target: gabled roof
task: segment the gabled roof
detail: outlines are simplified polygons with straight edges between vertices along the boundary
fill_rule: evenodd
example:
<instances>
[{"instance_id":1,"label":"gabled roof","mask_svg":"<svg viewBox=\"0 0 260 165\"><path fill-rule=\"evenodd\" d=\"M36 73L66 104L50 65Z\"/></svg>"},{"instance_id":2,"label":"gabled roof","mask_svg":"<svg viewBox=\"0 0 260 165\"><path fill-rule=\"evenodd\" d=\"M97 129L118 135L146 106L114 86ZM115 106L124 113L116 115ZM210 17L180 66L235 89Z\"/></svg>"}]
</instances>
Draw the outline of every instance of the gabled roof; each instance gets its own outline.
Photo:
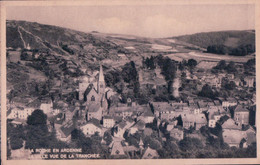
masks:
<instances>
[{"instance_id":1,"label":"gabled roof","mask_svg":"<svg viewBox=\"0 0 260 165\"><path fill-rule=\"evenodd\" d=\"M7 114L7 116L11 114L12 110L10 108L7 112L6 116Z\"/></svg>"},{"instance_id":2,"label":"gabled roof","mask_svg":"<svg viewBox=\"0 0 260 165\"><path fill-rule=\"evenodd\" d=\"M203 108L207 107L207 103L203 101L198 101L198 104L199 108Z\"/></svg>"},{"instance_id":3,"label":"gabled roof","mask_svg":"<svg viewBox=\"0 0 260 165\"><path fill-rule=\"evenodd\" d=\"M246 135L247 135L246 139L248 144L252 144L252 143L256 142L256 134L252 132L247 132Z\"/></svg>"},{"instance_id":4,"label":"gabled roof","mask_svg":"<svg viewBox=\"0 0 260 165\"><path fill-rule=\"evenodd\" d=\"M154 115L151 110L149 110L145 111L143 114L142 112L142 116L147 117L152 116L153 118Z\"/></svg>"},{"instance_id":5,"label":"gabled roof","mask_svg":"<svg viewBox=\"0 0 260 165\"><path fill-rule=\"evenodd\" d=\"M223 139L225 143L232 144L240 144L241 140L244 138L245 138L246 135L243 135L243 132L239 130L224 130L223 133Z\"/></svg>"},{"instance_id":6,"label":"gabled roof","mask_svg":"<svg viewBox=\"0 0 260 165\"><path fill-rule=\"evenodd\" d=\"M39 108L41 104L41 101L37 99L36 99L32 101L26 105L26 107Z\"/></svg>"},{"instance_id":7,"label":"gabled roof","mask_svg":"<svg viewBox=\"0 0 260 165\"><path fill-rule=\"evenodd\" d=\"M248 112L250 111L242 107L242 105L239 105L235 108L234 112Z\"/></svg>"},{"instance_id":8,"label":"gabled roof","mask_svg":"<svg viewBox=\"0 0 260 165\"><path fill-rule=\"evenodd\" d=\"M241 129L241 127L237 125L236 124L234 120L230 118L222 124L222 129L239 129L237 130Z\"/></svg>"},{"instance_id":9,"label":"gabled roof","mask_svg":"<svg viewBox=\"0 0 260 165\"><path fill-rule=\"evenodd\" d=\"M61 130L65 137L68 137L75 128L75 126L73 122L72 121L68 121L67 123L62 126L61 126L60 130Z\"/></svg>"},{"instance_id":10,"label":"gabled roof","mask_svg":"<svg viewBox=\"0 0 260 165\"><path fill-rule=\"evenodd\" d=\"M152 128L145 128L143 132L145 136L150 136L153 132Z\"/></svg>"},{"instance_id":11,"label":"gabled roof","mask_svg":"<svg viewBox=\"0 0 260 165\"><path fill-rule=\"evenodd\" d=\"M132 146L124 146L123 149L125 152L129 152L136 151L140 150L136 147L131 145Z\"/></svg>"},{"instance_id":12,"label":"gabled roof","mask_svg":"<svg viewBox=\"0 0 260 165\"><path fill-rule=\"evenodd\" d=\"M100 104L92 103L94 104L90 104L88 108L88 113L95 112L97 112L100 108Z\"/></svg>"},{"instance_id":13,"label":"gabled roof","mask_svg":"<svg viewBox=\"0 0 260 165\"><path fill-rule=\"evenodd\" d=\"M84 126L90 124L92 124L99 128L102 128L100 124L99 120L98 120L94 118L90 119Z\"/></svg>"},{"instance_id":14,"label":"gabled roof","mask_svg":"<svg viewBox=\"0 0 260 165\"><path fill-rule=\"evenodd\" d=\"M140 120L136 122L133 126L134 127L139 128L137 129L143 130L145 128L145 124L144 121Z\"/></svg>"},{"instance_id":15,"label":"gabled roof","mask_svg":"<svg viewBox=\"0 0 260 165\"><path fill-rule=\"evenodd\" d=\"M210 111L208 115L209 117L207 118L211 119L215 119L214 116L219 115L220 115L220 112L216 111L212 112Z\"/></svg>"},{"instance_id":16,"label":"gabled roof","mask_svg":"<svg viewBox=\"0 0 260 165\"><path fill-rule=\"evenodd\" d=\"M90 83L84 94L87 95L93 90L97 93L98 93L94 87L94 86L91 82L91 85Z\"/></svg>"},{"instance_id":17,"label":"gabled roof","mask_svg":"<svg viewBox=\"0 0 260 165\"><path fill-rule=\"evenodd\" d=\"M112 143L111 155L125 155L123 147L121 143L122 142L116 141Z\"/></svg>"},{"instance_id":18,"label":"gabled roof","mask_svg":"<svg viewBox=\"0 0 260 165\"><path fill-rule=\"evenodd\" d=\"M123 129L123 127L124 129L127 124L125 121L122 121L118 124L117 124L119 128Z\"/></svg>"},{"instance_id":19,"label":"gabled roof","mask_svg":"<svg viewBox=\"0 0 260 165\"><path fill-rule=\"evenodd\" d=\"M152 102L152 104L154 108L155 111L173 111L174 110L172 106L167 102Z\"/></svg>"},{"instance_id":20,"label":"gabled roof","mask_svg":"<svg viewBox=\"0 0 260 165\"><path fill-rule=\"evenodd\" d=\"M187 115L182 115L182 118L183 122L195 122L201 124L206 124L207 122L206 118L204 114L185 114Z\"/></svg>"},{"instance_id":21,"label":"gabled roof","mask_svg":"<svg viewBox=\"0 0 260 165\"><path fill-rule=\"evenodd\" d=\"M158 152L156 150L152 149L148 146L145 150L143 155L142 158L143 159L147 159L158 158L159 156Z\"/></svg>"},{"instance_id":22,"label":"gabled roof","mask_svg":"<svg viewBox=\"0 0 260 165\"><path fill-rule=\"evenodd\" d=\"M113 120L115 119L111 116L106 115L106 116L103 117L103 119L113 119Z\"/></svg>"}]
</instances>

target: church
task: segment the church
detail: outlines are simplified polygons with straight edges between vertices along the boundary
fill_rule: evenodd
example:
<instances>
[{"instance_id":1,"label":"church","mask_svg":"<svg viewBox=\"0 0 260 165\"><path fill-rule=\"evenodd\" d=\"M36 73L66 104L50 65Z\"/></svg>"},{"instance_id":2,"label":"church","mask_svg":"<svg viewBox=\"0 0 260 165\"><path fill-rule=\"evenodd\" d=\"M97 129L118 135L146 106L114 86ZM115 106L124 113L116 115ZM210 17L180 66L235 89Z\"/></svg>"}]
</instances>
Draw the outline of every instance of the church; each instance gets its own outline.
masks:
<instances>
[{"instance_id":1,"label":"church","mask_svg":"<svg viewBox=\"0 0 260 165\"><path fill-rule=\"evenodd\" d=\"M86 114L87 121L93 118L100 120L101 120L103 115L107 112L108 105L106 97L106 88L103 71L102 65L100 65L100 68L99 73L93 74L92 76L86 77L79 84L79 100L84 101L84 105L86 105L86 112L83 113Z\"/></svg>"}]
</instances>

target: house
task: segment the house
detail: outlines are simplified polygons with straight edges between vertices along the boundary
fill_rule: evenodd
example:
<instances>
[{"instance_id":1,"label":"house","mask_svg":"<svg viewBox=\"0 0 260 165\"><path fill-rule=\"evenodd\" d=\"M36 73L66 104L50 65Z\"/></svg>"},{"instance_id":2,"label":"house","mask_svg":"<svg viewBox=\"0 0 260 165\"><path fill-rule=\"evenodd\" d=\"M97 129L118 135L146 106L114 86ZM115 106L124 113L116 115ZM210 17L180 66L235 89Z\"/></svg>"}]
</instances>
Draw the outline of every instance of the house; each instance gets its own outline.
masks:
<instances>
[{"instance_id":1,"label":"house","mask_svg":"<svg viewBox=\"0 0 260 165\"><path fill-rule=\"evenodd\" d=\"M168 112L168 113L172 111L173 111L173 107L167 102L151 102L151 109L153 110L156 117L159 118L161 113L165 113Z\"/></svg>"},{"instance_id":2,"label":"house","mask_svg":"<svg viewBox=\"0 0 260 165\"><path fill-rule=\"evenodd\" d=\"M229 119L225 121L222 125L222 129L224 129L222 130L227 129L240 130L241 128L242 127L238 125L233 119L229 118Z\"/></svg>"},{"instance_id":3,"label":"house","mask_svg":"<svg viewBox=\"0 0 260 165\"><path fill-rule=\"evenodd\" d=\"M231 147L235 147L239 148L240 144L242 140L242 139L246 137L246 135L244 131L242 131L235 129L224 129L223 132L223 141L226 143Z\"/></svg>"},{"instance_id":4,"label":"house","mask_svg":"<svg viewBox=\"0 0 260 165\"><path fill-rule=\"evenodd\" d=\"M226 78L229 80L233 80L235 78L234 74L226 74Z\"/></svg>"},{"instance_id":5,"label":"house","mask_svg":"<svg viewBox=\"0 0 260 165\"><path fill-rule=\"evenodd\" d=\"M52 101L45 101L40 105L40 109L44 111L43 112L46 114L48 114L52 113L53 108L53 104Z\"/></svg>"},{"instance_id":6,"label":"house","mask_svg":"<svg viewBox=\"0 0 260 165\"><path fill-rule=\"evenodd\" d=\"M198 101L198 103L197 103L200 110L200 111L204 112L202 111L207 111L208 108L207 103L208 102L206 102L202 100L203 101Z\"/></svg>"},{"instance_id":7,"label":"house","mask_svg":"<svg viewBox=\"0 0 260 165\"><path fill-rule=\"evenodd\" d=\"M223 107L226 108L234 106L238 105L237 104L237 100L234 98L228 98L226 99L222 99L220 100L222 104Z\"/></svg>"},{"instance_id":8,"label":"house","mask_svg":"<svg viewBox=\"0 0 260 165\"><path fill-rule=\"evenodd\" d=\"M68 142L71 138L71 132L76 128L75 124L71 121L68 121L67 123L63 125L55 124L56 134L57 139L59 139L59 140Z\"/></svg>"},{"instance_id":9,"label":"house","mask_svg":"<svg viewBox=\"0 0 260 165\"><path fill-rule=\"evenodd\" d=\"M132 103L130 104L119 104L116 106L110 107L109 111L109 115L121 117L124 119L128 117L134 116L138 116L145 112L149 110L149 107L146 105L137 105Z\"/></svg>"},{"instance_id":10,"label":"house","mask_svg":"<svg viewBox=\"0 0 260 165\"><path fill-rule=\"evenodd\" d=\"M93 103L94 104L90 104L87 109L88 109L87 112L87 119L88 121L92 119L93 118L94 118L100 121L102 118L102 108L99 104Z\"/></svg>"},{"instance_id":11,"label":"house","mask_svg":"<svg viewBox=\"0 0 260 165\"><path fill-rule=\"evenodd\" d=\"M221 118L222 114L218 111L210 111L208 115L208 126L211 128L215 128L217 121Z\"/></svg>"},{"instance_id":12,"label":"house","mask_svg":"<svg viewBox=\"0 0 260 165\"><path fill-rule=\"evenodd\" d=\"M112 142L110 146L111 146L111 151L110 155L113 156L120 157L121 156L125 156L125 153L123 147L121 143L121 141L116 141Z\"/></svg>"},{"instance_id":13,"label":"house","mask_svg":"<svg viewBox=\"0 0 260 165\"><path fill-rule=\"evenodd\" d=\"M152 149L148 146L144 151L143 156L142 154L142 159L154 159L159 158L159 155L157 151L153 149Z\"/></svg>"},{"instance_id":14,"label":"house","mask_svg":"<svg viewBox=\"0 0 260 165\"><path fill-rule=\"evenodd\" d=\"M234 113L234 118L235 122L239 125L248 125L249 123L249 110L242 107L242 105L239 105L235 108Z\"/></svg>"},{"instance_id":15,"label":"house","mask_svg":"<svg viewBox=\"0 0 260 165\"><path fill-rule=\"evenodd\" d=\"M135 119L134 121L131 117L127 117L124 121L126 122L126 127L125 125L126 129L128 129L134 125L135 123Z\"/></svg>"},{"instance_id":16,"label":"house","mask_svg":"<svg viewBox=\"0 0 260 165\"><path fill-rule=\"evenodd\" d=\"M146 128L143 130L143 134L146 136L151 136L151 135L153 132L152 128Z\"/></svg>"},{"instance_id":17,"label":"house","mask_svg":"<svg viewBox=\"0 0 260 165\"><path fill-rule=\"evenodd\" d=\"M183 139L184 135L184 134L183 130L182 130L178 128L172 128L174 129L170 130L170 137L171 137L178 140L179 141Z\"/></svg>"},{"instance_id":18,"label":"house","mask_svg":"<svg viewBox=\"0 0 260 165\"><path fill-rule=\"evenodd\" d=\"M128 156L129 157L135 157L133 156L137 155L138 151L139 153L139 148L136 147L132 145L128 146L130 145L125 145L127 146L123 146L124 153L125 152Z\"/></svg>"},{"instance_id":19,"label":"house","mask_svg":"<svg viewBox=\"0 0 260 165\"><path fill-rule=\"evenodd\" d=\"M96 132L99 133L100 136L104 136L102 134L102 128L98 120L94 118L92 119L85 124L80 127L80 128L85 135L87 136L94 135Z\"/></svg>"},{"instance_id":20,"label":"house","mask_svg":"<svg viewBox=\"0 0 260 165\"><path fill-rule=\"evenodd\" d=\"M154 111L155 116L160 119L163 120L163 119L168 120L174 119L175 118L183 114L187 114L190 113L190 109L187 104L188 103L179 103L173 102L175 103L170 103L170 104L166 102L152 102L151 105L151 107Z\"/></svg>"},{"instance_id":21,"label":"house","mask_svg":"<svg viewBox=\"0 0 260 165\"><path fill-rule=\"evenodd\" d=\"M173 129L173 128L177 126L178 120L176 119L172 121L169 121L169 123L167 123L166 128L167 131L169 131Z\"/></svg>"},{"instance_id":22,"label":"house","mask_svg":"<svg viewBox=\"0 0 260 165\"><path fill-rule=\"evenodd\" d=\"M65 113L65 120L68 121L72 120L75 112L74 110L76 110L74 108L76 107L72 106L71 107L67 107L65 112L62 113Z\"/></svg>"},{"instance_id":23,"label":"house","mask_svg":"<svg viewBox=\"0 0 260 165\"><path fill-rule=\"evenodd\" d=\"M137 120L141 120L145 123L152 123L154 119L154 116L151 110L148 110L144 112L139 116L138 115Z\"/></svg>"},{"instance_id":24,"label":"house","mask_svg":"<svg viewBox=\"0 0 260 165\"><path fill-rule=\"evenodd\" d=\"M218 81L220 80L216 77L214 76L210 76L205 78L205 83L210 85L210 86L218 88L221 87L221 81Z\"/></svg>"},{"instance_id":25,"label":"house","mask_svg":"<svg viewBox=\"0 0 260 165\"><path fill-rule=\"evenodd\" d=\"M196 130L198 130L203 126L207 125L207 121L205 115L203 114L196 114L198 115L190 114L185 114L181 116L182 118L183 126L185 129L189 129L191 127L195 127Z\"/></svg>"},{"instance_id":26,"label":"house","mask_svg":"<svg viewBox=\"0 0 260 165\"><path fill-rule=\"evenodd\" d=\"M248 87L254 87L255 80L255 76L249 76L244 78L245 85L243 86Z\"/></svg>"},{"instance_id":27,"label":"house","mask_svg":"<svg viewBox=\"0 0 260 165\"><path fill-rule=\"evenodd\" d=\"M121 123L116 124L113 128L112 134L114 137L123 138L123 136L127 128L126 125L127 127L127 123L124 121L119 122Z\"/></svg>"},{"instance_id":28,"label":"house","mask_svg":"<svg viewBox=\"0 0 260 165\"><path fill-rule=\"evenodd\" d=\"M248 126L250 127L246 130L245 131L246 135L245 139L245 143L243 147L246 148L253 143L257 142L256 141L256 131L251 127L253 126Z\"/></svg>"},{"instance_id":29,"label":"house","mask_svg":"<svg viewBox=\"0 0 260 165\"><path fill-rule=\"evenodd\" d=\"M9 119L13 119L17 118L27 120L27 117L32 114L32 112L36 109L32 108L28 108L16 107L7 111L7 118Z\"/></svg>"},{"instance_id":30,"label":"house","mask_svg":"<svg viewBox=\"0 0 260 165\"><path fill-rule=\"evenodd\" d=\"M145 122L141 120L140 120L136 122L133 126L129 128L129 133L132 134L136 133L138 131L143 131L145 128Z\"/></svg>"},{"instance_id":31,"label":"house","mask_svg":"<svg viewBox=\"0 0 260 165\"><path fill-rule=\"evenodd\" d=\"M104 116L103 119L103 127L107 128L111 128L115 125L115 121L113 117L109 116Z\"/></svg>"},{"instance_id":32,"label":"house","mask_svg":"<svg viewBox=\"0 0 260 165\"><path fill-rule=\"evenodd\" d=\"M242 86L242 82L240 78L236 78L233 80L237 87Z\"/></svg>"},{"instance_id":33,"label":"house","mask_svg":"<svg viewBox=\"0 0 260 165\"><path fill-rule=\"evenodd\" d=\"M197 104L193 104L189 106L189 107L191 111L191 113L195 114L199 114L203 112L202 111Z\"/></svg>"}]
</instances>

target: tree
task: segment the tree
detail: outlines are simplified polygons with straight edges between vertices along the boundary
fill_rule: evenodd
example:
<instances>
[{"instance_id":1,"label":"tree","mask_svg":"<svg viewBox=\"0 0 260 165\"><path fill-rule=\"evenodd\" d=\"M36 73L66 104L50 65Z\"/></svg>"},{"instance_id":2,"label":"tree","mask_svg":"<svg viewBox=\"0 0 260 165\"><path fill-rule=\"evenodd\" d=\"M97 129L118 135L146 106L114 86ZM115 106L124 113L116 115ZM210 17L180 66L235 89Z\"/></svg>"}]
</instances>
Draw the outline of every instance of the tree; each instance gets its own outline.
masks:
<instances>
[{"instance_id":1,"label":"tree","mask_svg":"<svg viewBox=\"0 0 260 165\"><path fill-rule=\"evenodd\" d=\"M224 60L219 61L218 64L213 68L220 70L224 70L226 67L226 61Z\"/></svg>"},{"instance_id":2,"label":"tree","mask_svg":"<svg viewBox=\"0 0 260 165\"><path fill-rule=\"evenodd\" d=\"M149 58L148 56L146 59L144 62L144 63L148 69L152 70L156 68L155 63L154 57L152 56Z\"/></svg>"},{"instance_id":3,"label":"tree","mask_svg":"<svg viewBox=\"0 0 260 165\"><path fill-rule=\"evenodd\" d=\"M109 145L112 141L113 140L111 134L109 132L105 132L104 135L104 140L105 140L107 145Z\"/></svg>"},{"instance_id":4,"label":"tree","mask_svg":"<svg viewBox=\"0 0 260 165\"><path fill-rule=\"evenodd\" d=\"M125 82L130 83L132 82L130 81L134 82L138 80L138 73L135 67L135 64L132 60L130 63L126 63L123 68L122 70L122 74L121 74Z\"/></svg>"},{"instance_id":5,"label":"tree","mask_svg":"<svg viewBox=\"0 0 260 165\"><path fill-rule=\"evenodd\" d=\"M227 72L229 73L233 73L237 72L237 70L234 62L232 60L226 67Z\"/></svg>"},{"instance_id":6,"label":"tree","mask_svg":"<svg viewBox=\"0 0 260 165\"><path fill-rule=\"evenodd\" d=\"M193 59L189 59L187 65L192 69L197 65L197 61Z\"/></svg>"},{"instance_id":7,"label":"tree","mask_svg":"<svg viewBox=\"0 0 260 165\"><path fill-rule=\"evenodd\" d=\"M185 137L184 139L179 142L179 146L182 151L192 151L203 148L203 144L202 143L199 139L195 138Z\"/></svg>"},{"instance_id":8,"label":"tree","mask_svg":"<svg viewBox=\"0 0 260 165\"><path fill-rule=\"evenodd\" d=\"M234 81L230 81L230 82L225 84L225 89L230 90L231 90L235 89L236 85Z\"/></svg>"},{"instance_id":9,"label":"tree","mask_svg":"<svg viewBox=\"0 0 260 165\"><path fill-rule=\"evenodd\" d=\"M43 111L39 109L36 109L35 112L34 110L30 116L28 116L27 120L27 124L30 125L46 125L47 119L47 115L43 113Z\"/></svg>"},{"instance_id":10,"label":"tree","mask_svg":"<svg viewBox=\"0 0 260 165\"><path fill-rule=\"evenodd\" d=\"M206 97L214 99L215 98L215 94L212 89L208 84L206 84L201 88L203 89L199 92L199 96Z\"/></svg>"}]
</instances>

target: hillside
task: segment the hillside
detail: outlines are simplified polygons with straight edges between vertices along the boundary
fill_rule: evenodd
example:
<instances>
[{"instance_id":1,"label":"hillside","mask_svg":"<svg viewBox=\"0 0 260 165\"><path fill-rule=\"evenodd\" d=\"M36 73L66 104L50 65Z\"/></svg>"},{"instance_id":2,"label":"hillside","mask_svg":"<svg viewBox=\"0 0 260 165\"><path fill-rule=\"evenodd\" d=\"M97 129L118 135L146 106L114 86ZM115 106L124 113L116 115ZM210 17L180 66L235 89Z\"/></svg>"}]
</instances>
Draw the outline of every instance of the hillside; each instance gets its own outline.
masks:
<instances>
[{"instance_id":1,"label":"hillside","mask_svg":"<svg viewBox=\"0 0 260 165\"><path fill-rule=\"evenodd\" d=\"M63 92L70 94L77 89L77 81L83 75L93 73L99 69L99 64L102 62L105 74L111 70L120 70L126 62L134 61L138 69L142 63L142 58L147 56L172 53L178 51L189 51L182 48L177 48L175 44L168 42L167 39L152 39L133 36L113 34L107 34L95 32L86 33L60 27L40 24L39 23L22 21L7 21L7 84L8 98L15 98L14 102L29 102L39 96L43 96L50 91L55 92L59 87L59 83L63 80Z\"/></svg>"},{"instance_id":2,"label":"hillside","mask_svg":"<svg viewBox=\"0 0 260 165\"><path fill-rule=\"evenodd\" d=\"M215 45L224 45L228 47L238 47L238 46L250 44L255 45L255 31L253 30L247 30L243 31L230 31L210 32L200 33L189 35L180 36L176 37L172 37L173 39L177 39L181 41L189 43L194 45L199 46L203 48L207 48L208 46Z\"/></svg>"},{"instance_id":3,"label":"hillside","mask_svg":"<svg viewBox=\"0 0 260 165\"><path fill-rule=\"evenodd\" d=\"M18 99L24 96L36 97L40 95L45 95L47 91L54 90L58 88L61 79L66 78L62 87L69 93L75 91L77 87L77 80L83 75L98 71L100 62L102 63L105 74L111 71L116 71L121 70L124 65L133 60L138 70L142 70L142 60L147 57L162 55L177 61L187 60L192 58L199 62L211 61L214 65L223 58L227 61L241 62L245 62L253 56L240 57L215 55L202 52L204 49L191 43L189 38L194 38L199 41L205 38L202 36L207 36L209 41L215 41L222 42L230 46L234 43L239 44L243 41L238 38L236 32L228 38L224 31L220 38L214 31L213 35L199 34L174 38L163 38L157 39L118 34L108 34L96 32L87 33L60 27L40 24L39 23L22 21L7 21L7 88L10 98L17 96L21 96L16 98ZM250 41L254 32L244 32L243 42ZM23 98L27 102L29 101Z\"/></svg>"}]
</instances>

